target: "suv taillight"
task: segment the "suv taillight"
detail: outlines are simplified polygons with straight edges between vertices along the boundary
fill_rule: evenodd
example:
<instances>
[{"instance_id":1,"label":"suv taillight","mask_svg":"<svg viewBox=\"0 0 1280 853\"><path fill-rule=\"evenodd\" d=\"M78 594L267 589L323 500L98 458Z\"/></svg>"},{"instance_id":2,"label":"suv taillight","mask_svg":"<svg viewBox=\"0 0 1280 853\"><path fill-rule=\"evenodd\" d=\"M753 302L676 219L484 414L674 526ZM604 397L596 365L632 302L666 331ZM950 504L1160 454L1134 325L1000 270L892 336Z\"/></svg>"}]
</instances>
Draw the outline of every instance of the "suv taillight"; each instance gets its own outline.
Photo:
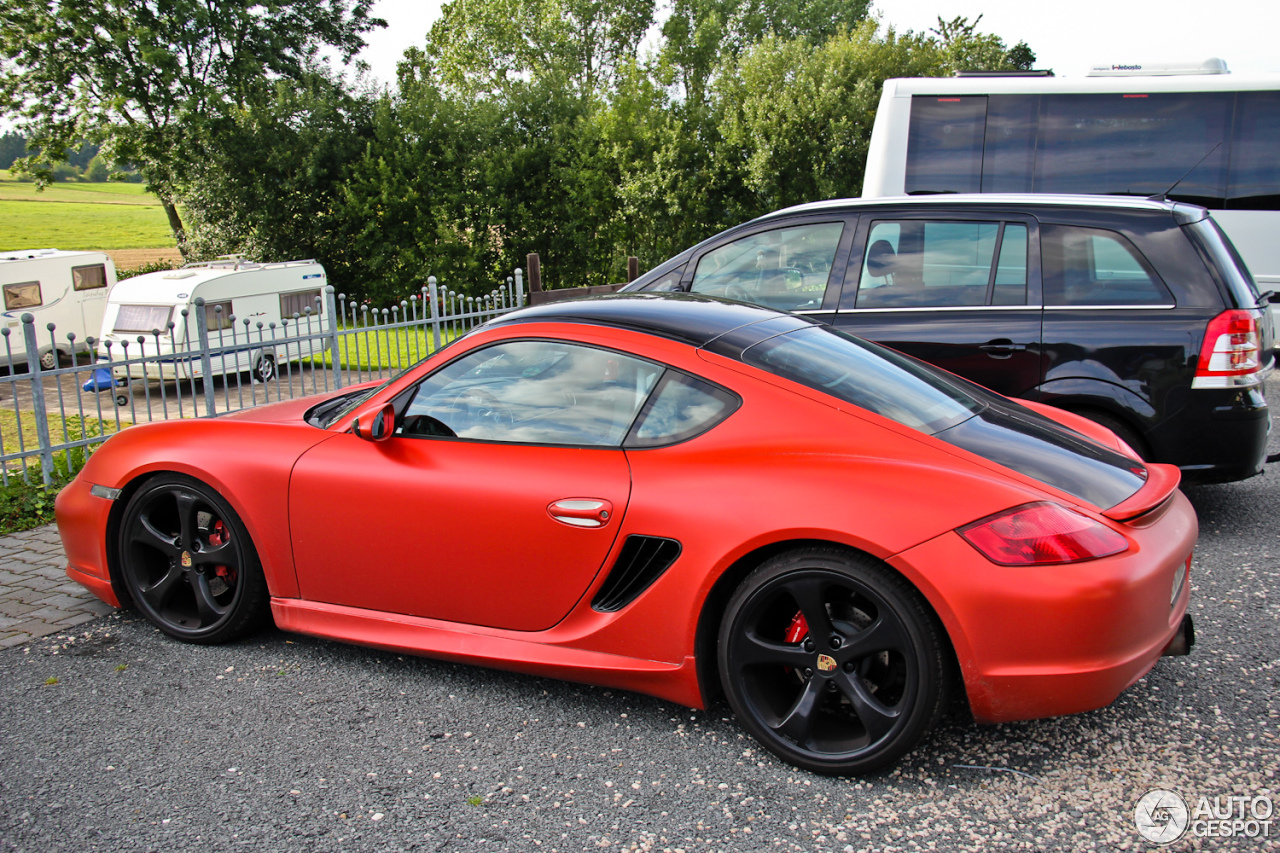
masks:
<instances>
[{"instance_id":1,"label":"suv taillight","mask_svg":"<svg viewBox=\"0 0 1280 853\"><path fill-rule=\"evenodd\" d=\"M958 529L958 533L989 560L1000 565L1013 566L1028 566L1082 562L1116 554L1127 549L1128 543L1124 536L1093 519L1054 503L1038 502L1014 508L983 519Z\"/></svg>"},{"instance_id":2,"label":"suv taillight","mask_svg":"<svg viewBox=\"0 0 1280 853\"><path fill-rule=\"evenodd\" d=\"M1193 388L1231 388L1250 387L1260 384L1260 338L1256 320L1250 312L1243 310L1226 310L1209 321L1192 385Z\"/></svg>"}]
</instances>

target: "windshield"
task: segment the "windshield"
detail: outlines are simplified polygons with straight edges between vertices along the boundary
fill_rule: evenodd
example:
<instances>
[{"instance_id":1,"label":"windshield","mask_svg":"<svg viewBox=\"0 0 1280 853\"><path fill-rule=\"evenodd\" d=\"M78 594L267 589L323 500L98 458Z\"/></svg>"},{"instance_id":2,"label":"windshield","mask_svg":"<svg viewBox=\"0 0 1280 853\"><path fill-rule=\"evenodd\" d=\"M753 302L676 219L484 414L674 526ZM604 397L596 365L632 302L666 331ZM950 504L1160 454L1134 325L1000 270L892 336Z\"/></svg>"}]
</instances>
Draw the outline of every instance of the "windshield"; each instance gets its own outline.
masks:
<instances>
[{"instance_id":1,"label":"windshield","mask_svg":"<svg viewBox=\"0 0 1280 853\"><path fill-rule=\"evenodd\" d=\"M814 326L769 338L748 348L742 353L745 362L774 374L826 393L864 409L930 435L963 422L982 410L985 404L942 375L893 351L827 327Z\"/></svg>"}]
</instances>

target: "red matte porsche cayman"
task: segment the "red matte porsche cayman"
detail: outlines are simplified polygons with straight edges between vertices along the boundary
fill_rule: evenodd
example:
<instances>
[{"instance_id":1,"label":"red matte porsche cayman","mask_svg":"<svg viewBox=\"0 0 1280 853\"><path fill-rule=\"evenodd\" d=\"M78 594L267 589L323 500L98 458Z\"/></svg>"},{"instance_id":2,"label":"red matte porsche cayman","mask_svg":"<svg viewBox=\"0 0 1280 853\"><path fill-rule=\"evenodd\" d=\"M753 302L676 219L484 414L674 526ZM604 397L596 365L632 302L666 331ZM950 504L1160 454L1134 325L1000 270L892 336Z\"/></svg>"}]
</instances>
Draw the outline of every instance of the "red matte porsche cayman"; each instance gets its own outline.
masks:
<instances>
[{"instance_id":1,"label":"red matte porsche cayman","mask_svg":"<svg viewBox=\"0 0 1280 853\"><path fill-rule=\"evenodd\" d=\"M72 576L110 604L133 606L172 637L202 644L231 640L272 617L282 629L382 648L634 690L700 708L722 688L738 719L764 746L794 765L824 773L860 773L891 763L919 742L957 689L980 723L1084 712L1107 705L1166 654L1185 653L1193 640L1187 604L1196 519L1171 466L1142 463L1107 430L1062 411L1009 400L903 356L805 319L749 305L684 295L631 294L523 309L482 326L390 381L220 417L136 426L110 439L57 499L57 517Z\"/></svg>"}]
</instances>

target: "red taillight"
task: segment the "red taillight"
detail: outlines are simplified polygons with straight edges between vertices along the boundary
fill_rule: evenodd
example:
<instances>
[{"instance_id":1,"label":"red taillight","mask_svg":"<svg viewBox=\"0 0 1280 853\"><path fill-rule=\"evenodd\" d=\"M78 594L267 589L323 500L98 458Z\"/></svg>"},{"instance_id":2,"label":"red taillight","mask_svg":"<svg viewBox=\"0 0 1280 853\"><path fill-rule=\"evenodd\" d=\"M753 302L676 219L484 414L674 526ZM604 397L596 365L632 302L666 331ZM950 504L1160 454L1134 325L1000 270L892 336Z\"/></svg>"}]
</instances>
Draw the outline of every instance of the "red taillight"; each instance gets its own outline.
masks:
<instances>
[{"instance_id":1,"label":"red taillight","mask_svg":"<svg viewBox=\"0 0 1280 853\"><path fill-rule=\"evenodd\" d=\"M1228 310L1214 317L1208 325L1192 385L1193 388L1228 388L1249 387L1259 384L1260 356L1260 339L1256 320L1250 312L1243 310Z\"/></svg>"},{"instance_id":2,"label":"red taillight","mask_svg":"<svg viewBox=\"0 0 1280 853\"><path fill-rule=\"evenodd\" d=\"M991 561L1001 565L1017 566L1040 565L1081 562L1119 553L1129 547L1125 537L1101 523L1057 504L1044 502L1025 505L991 516L959 529L959 534Z\"/></svg>"}]
</instances>

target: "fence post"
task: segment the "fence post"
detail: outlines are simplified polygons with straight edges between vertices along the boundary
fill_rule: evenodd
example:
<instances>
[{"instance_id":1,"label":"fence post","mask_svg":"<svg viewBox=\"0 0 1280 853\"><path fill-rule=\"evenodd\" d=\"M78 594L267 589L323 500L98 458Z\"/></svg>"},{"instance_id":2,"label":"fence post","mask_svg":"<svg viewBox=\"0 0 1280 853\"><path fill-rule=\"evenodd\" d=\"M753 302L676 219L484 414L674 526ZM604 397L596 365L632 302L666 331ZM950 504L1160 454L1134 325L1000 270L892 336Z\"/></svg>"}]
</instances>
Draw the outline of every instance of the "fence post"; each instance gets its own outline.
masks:
<instances>
[{"instance_id":1,"label":"fence post","mask_svg":"<svg viewBox=\"0 0 1280 853\"><path fill-rule=\"evenodd\" d=\"M32 384L32 394L35 422L41 462L43 484L46 489L51 488L53 467L52 445L50 435L41 372L39 346L34 325L35 319L32 313L23 313L21 317L23 335L26 349L29 374Z\"/></svg>"},{"instance_id":2,"label":"fence post","mask_svg":"<svg viewBox=\"0 0 1280 853\"><path fill-rule=\"evenodd\" d=\"M526 258L529 281L530 293L543 291L542 282L540 260L539 253L529 253Z\"/></svg>"},{"instance_id":3,"label":"fence post","mask_svg":"<svg viewBox=\"0 0 1280 853\"><path fill-rule=\"evenodd\" d=\"M525 301L524 296L523 273L522 268L516 268L514 272L516 293L516 308L524 307Z\"/></svg>"},{"instance_id":4,"label":"fence post","mask_svg":"<svg viewBox=\"0 0 1280 853\"><path fill-rule=\"evenodd\" d=\"M200 348L202 376L202 384L204 391L206 413L208 417L213 417L215 413L215 403L211 378L212 370L209 338L205 308L205 302L203 297L195 297L194 302L198 337Z\"/></svg>"},{"instance_id":5,"label":"fence post","mask_svg":"<svg viewBox=\"0 0 1280 853\"><path fill-rule=\"evenodd\" d=\"M635 280L639 275L639 259L635 256L629 256L627 260L627 282L629 283Z\"/></svg>"},{"instance_id":6,"label":"fence post","mask_svg":"<svg viewBox=\"0 0 1280 853\"><path fill-rule=\"evenodd\" d=\"M328 312L333 375L335 389L342 388L341 365L339 359L339 338L337 305L334 286L328 284L325 289L325 310Z\"/></svg>"},{"instance_id":7,"label":"fence post","mask_svg":"<svg viewBox=\"0 0 1280 853\"><path fill-rule=\"evenodd\" d=\"M428 280L428 284L430 295L430 310L431 322L433 333L433 352L438 351L441 346L439 302L438 286L437 279L433 276L429 276Z\"/></svg>"}]
</instances>

